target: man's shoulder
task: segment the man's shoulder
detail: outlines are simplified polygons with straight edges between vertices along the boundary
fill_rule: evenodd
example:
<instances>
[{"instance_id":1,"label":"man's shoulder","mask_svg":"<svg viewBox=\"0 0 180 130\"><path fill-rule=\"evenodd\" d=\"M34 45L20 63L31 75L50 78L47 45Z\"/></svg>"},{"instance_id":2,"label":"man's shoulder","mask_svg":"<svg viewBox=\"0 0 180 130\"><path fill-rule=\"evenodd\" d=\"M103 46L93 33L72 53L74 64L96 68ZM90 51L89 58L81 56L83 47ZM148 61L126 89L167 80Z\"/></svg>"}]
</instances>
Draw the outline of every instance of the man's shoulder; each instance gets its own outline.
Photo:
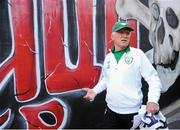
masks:
<instances>
[{"instance_id":1,"label":"man's shoulder","mask_svg":"<svg viewBox=\"0 0 180 130\"><path fill-rule=\"evenodd\" d=\"M141 50L141 49L133 47L130 47L131 52L140 53L144 52Z\"/></svg>"},{"instance_id":2,"label":"man's shoulder","mask_svg":"<svg viewBox=\"0 0 180 130\"><path fill-rule=\"evenodd\" d=\"M105 57L105 60L110 59L113 57L113 53L112 52L108 52Z\"/></svg>"},{"instance_id":3,"label":"man's shoulder","mask_svg":"<svg viewBox=\"0 0 180 130\"><path fill-rule=\"evenodd\" d=\"M112 57L112 53L110 51L108 54L107 52L105 59L110 58Z\"/></svg>"}]
</instances>

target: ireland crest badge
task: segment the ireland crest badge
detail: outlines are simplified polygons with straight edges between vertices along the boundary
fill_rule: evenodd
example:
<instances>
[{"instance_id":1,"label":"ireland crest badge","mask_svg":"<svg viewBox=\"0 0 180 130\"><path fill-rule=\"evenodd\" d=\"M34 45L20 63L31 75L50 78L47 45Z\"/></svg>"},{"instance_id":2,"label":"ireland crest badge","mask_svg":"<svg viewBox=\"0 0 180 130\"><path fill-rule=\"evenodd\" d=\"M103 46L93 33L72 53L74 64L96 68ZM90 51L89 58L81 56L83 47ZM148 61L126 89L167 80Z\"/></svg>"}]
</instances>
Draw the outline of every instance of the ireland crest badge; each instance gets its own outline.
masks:
<instances>
[{"instance_id":1,"label":"ireland crest badge","mask_svg":"<svg viewBox=\"0 0 180 130\"><path fill-rule=\"evenodd\" d=\"M131 64L133 61L133 57L129 56L127 56L126 58L125 56L125 61L127 64Z\"/></svg>"}]
</instances>

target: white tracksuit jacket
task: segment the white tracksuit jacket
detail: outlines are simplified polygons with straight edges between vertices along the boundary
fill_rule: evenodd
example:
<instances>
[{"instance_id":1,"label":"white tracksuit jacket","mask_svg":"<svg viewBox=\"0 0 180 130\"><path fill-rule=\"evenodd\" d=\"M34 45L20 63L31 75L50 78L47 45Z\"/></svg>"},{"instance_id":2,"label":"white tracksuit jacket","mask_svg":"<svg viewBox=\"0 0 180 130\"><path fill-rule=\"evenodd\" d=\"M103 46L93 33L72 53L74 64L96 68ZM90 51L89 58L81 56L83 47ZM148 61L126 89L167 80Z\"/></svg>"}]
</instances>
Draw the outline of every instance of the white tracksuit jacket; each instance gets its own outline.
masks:
<instances>
[{"instance_id":1,"label":"white tracksuit jacket","mask_svg":"<svg viewBox=\"0 0 180 130\"><path fill-rule=\"evenodd\" d=\"M146 80L149 86L148 97L148 102L153 102L158 103L160 96L161 86L162 88L161 82L156 71L146 56L141 50L136 48L130 47L130 51L124 53L118 63L117 62L113 53L111 52L107 55L104 61L104 63L102 71L102 77L101 79L93 89L95 93L99 93L106 89L107 89L106 98L107 106L113 111L117 113L124 114L126 114L138 112L142 103L142 101L143 95L141 89L142 86L141 81L142 77Z\"/></svg>"}]
</instances>

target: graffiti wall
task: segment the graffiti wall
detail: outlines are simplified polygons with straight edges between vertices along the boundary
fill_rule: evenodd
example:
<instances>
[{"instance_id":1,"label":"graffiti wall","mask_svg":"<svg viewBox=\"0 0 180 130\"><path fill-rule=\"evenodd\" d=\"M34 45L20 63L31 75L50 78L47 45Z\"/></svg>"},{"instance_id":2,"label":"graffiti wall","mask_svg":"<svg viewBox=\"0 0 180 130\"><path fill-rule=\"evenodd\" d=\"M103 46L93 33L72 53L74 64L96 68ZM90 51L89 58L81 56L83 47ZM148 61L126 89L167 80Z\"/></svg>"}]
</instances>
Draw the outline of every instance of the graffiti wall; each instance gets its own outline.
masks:
<instances>
[{"instance_id":1,"label":"graffiti wall","mask_svg":"<svg viewBox=\"0 0 180 130\"><path fill-rule=\"evenodd\" d=\"M179 56L180 44L179 33L180 35L180 27L179 25L180 13L178 0L83 0L1 0L0 3L0 128L32 129L36 129L81 128L99 128L102 121L105 105L104 96L105 98L105 92L98 95L92 103L83 99L85 92L81 89L85 87L93 88L101 77L101 69L105 56L109 51L112 46L110 34L112 26L120 17L128 19L134 30L130 41L132 46L142 49L146 54L151 62L157 70L163 84L162 95L160 101L161 110L167 118L168 122L170 128L180 128L177 124L180 124L180 109L179 105L180 91L178 85L180 81L179 75L180 73L180 60ZM143 81L144 102L146 102L147 84Z\"/></svg>"}]
</instances>

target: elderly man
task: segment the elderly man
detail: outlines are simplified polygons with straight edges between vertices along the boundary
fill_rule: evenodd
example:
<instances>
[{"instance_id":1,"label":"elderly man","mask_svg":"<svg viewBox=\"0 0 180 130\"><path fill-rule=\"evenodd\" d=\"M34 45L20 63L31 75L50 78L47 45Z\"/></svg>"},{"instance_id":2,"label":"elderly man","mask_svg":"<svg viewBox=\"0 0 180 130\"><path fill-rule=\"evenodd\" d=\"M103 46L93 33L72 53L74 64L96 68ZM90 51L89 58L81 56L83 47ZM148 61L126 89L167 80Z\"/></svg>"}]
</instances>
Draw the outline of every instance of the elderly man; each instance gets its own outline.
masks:
<instances>
[{"instance_id":1,"label":"elderly man","mask_svg":"<svg viewBox=\"0 0 180 130\"><path fill-rule=\"evenodd\" d=\"M129 42L130 40L131 32L133 29L127 21L119 21L114 24L112 31L111 38L114 46L109 54L108 53L105 59L102 71L102 78L93 89L85 88L83 89L87 92L84 98L88 100L94 100L95 96L104 90L106 90L106 100L107 106L104 117L103 128L121 128L128 129L132 127L133 121L133 116L137 114L142 104L142 100L143 96L141 89L142 85L141 82L142 76L146 80L149 86L147 108L146 106L146 111L153 114L159 111L158 101L160 97L160 92L162 86L160 80L156 71L144 53L139 49L131 47Z\"/></svg>"}]
</instances>

